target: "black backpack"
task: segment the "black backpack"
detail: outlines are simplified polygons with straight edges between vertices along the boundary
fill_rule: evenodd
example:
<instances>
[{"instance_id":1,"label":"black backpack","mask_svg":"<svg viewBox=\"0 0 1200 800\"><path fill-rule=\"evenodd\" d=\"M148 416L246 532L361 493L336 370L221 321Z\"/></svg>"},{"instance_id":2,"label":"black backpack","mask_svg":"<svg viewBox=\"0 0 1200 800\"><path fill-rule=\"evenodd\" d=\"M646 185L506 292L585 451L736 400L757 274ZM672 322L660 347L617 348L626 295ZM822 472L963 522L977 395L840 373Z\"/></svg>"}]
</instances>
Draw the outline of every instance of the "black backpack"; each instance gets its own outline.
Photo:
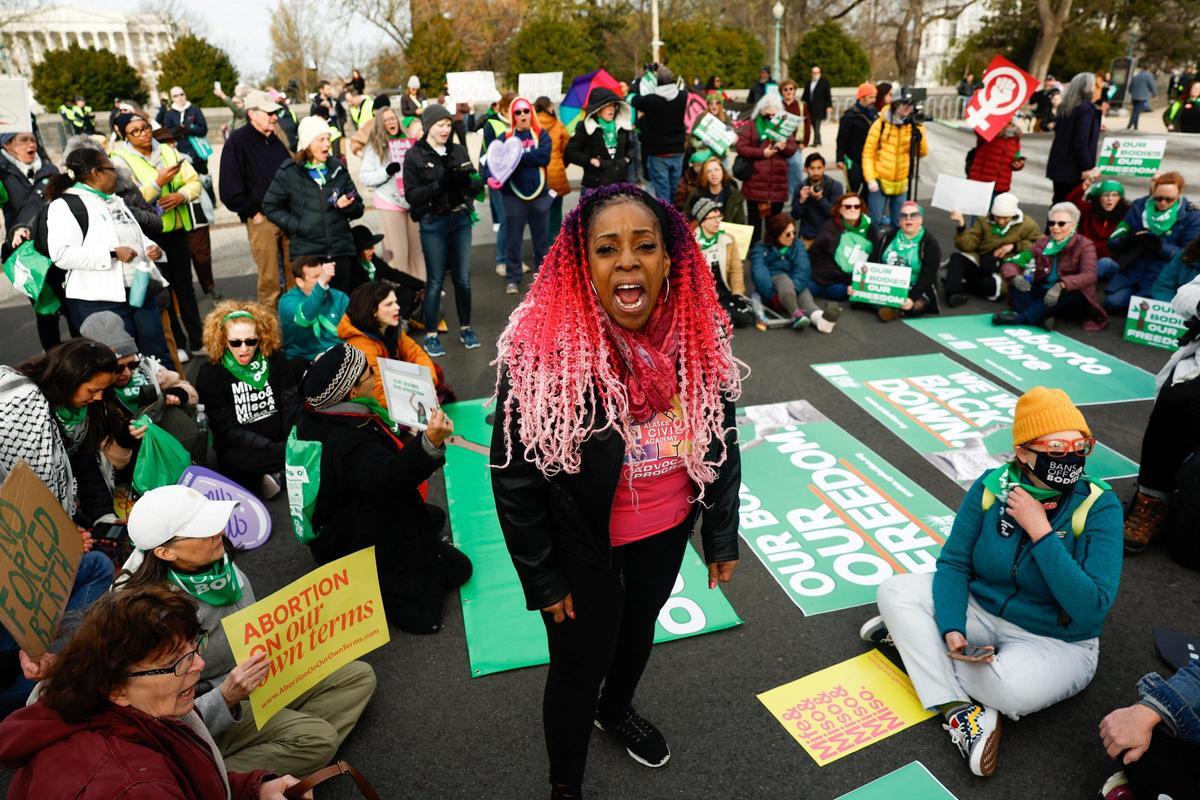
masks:
<instances>
[{"instance_id":1,"label":"black backpack","mask_svg":"<svg viewBox=\"0 0 1200 800\"><path fill-rule=\"evenodd\" d=\"M42 206L35 219L32 231L33 246L36 251L47 258L51 258L48 248L48 239L47 220L50 203L46 203ZM86 238L89 228L89 218L84 202L78 195L67 193L62 195L61 199L65 201L80 228L83 238Z\"/></svg>"}]
</instances>

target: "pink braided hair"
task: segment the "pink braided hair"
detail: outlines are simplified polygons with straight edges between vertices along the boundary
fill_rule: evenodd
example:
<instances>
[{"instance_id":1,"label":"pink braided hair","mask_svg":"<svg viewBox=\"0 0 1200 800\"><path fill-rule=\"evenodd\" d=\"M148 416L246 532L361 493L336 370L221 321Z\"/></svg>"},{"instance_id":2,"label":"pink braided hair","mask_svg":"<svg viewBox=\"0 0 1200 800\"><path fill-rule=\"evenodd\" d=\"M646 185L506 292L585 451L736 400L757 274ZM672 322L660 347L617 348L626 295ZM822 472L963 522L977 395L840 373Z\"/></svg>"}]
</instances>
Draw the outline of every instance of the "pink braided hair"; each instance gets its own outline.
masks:
<instances>
[{"instance_id":1,"label":"pink braided hair","mask_svg":"<svg viewBox=\"0 0 1200 800\"><path fill-rule=\"evenodd\" d=\"M506 459L502 467L511 462L514 445L507 422L516 409L520 414L518 434L524 457L548 477L564 471L572 475L580 470L580 445L594 433L612 427L620 433L629 452L636 448L625 387L607 331L610 323L591 283L586 247L589 222L602 207L623 201L640 202L656 215L671 263L669 278L679 342L678 371L680 406L694 442L690 453L682 456L689 475L703 491L725 459L723 399L735 400L740 396L743 364L732 355L730 344L731 328L727 314L719 304L712 275L683 216L631 184L616 184L595 189L567 216L526 297L513 312L497 346L497 394L506 374L510 390L494 424L504 426ZM722 443L716 460L705 460L713 439ZM596 428L596 410L604 411L605 426Z\"/></svg>"}]
</instances>

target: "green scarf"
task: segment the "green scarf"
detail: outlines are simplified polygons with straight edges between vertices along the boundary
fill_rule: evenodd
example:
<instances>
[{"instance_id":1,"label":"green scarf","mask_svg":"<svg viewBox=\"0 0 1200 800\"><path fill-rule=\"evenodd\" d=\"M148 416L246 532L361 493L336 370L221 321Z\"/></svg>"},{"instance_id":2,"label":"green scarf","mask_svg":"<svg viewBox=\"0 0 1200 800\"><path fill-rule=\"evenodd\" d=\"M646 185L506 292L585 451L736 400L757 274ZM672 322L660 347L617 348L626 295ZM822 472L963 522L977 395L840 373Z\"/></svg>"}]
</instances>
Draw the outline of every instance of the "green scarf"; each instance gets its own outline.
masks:
<instances>
[{"instance_id":1,"label":"green scarf","mask_svg":"<svg viewBox=\"0 0 1200 800\"><path fill-rule=\"evenodd\" d=\"M762 116L755 117L755 124L757 135L760 141L764 138L766 130L770 129L771 122Z\"/></svg>"},{"instance_id":2,"label":"green scarf","mask_svg":"<svg viewBox=\"0 0 1200 800\"><path fill-rule=\"evenodd\" d=\"M128 384L123 387L113 387L118 398L129 411L136 412L140 409L139 398L141 389L150 384L150 378L136 364L132 371L132 376Z\"/></svg>"},{"instance_id":3,"label":"green scarf","mask_svg":"<svg viewBox=\"0 0 1200 800\"><path fill-rule=\"evenodd\" d=\"M240 601L243 595L243 589L232 563L226 553L220 561L215 562L206 569L193 573L185 573L168 568L168 576L188 594L203 602L213 606L227 606Z\"/></svg>"},{"instance_id":4,"label":"green scarf","mask_svg":"<svg viewBox=\"0 0 1200 800\"><path fill-rule=\"evenodd\" d=\"M616 120L606 121L598 115L593 118L602 132L605 148L614 153L618 145L618 137Z\"/></svg>"},{"instance_id":5,"label":"green scarf","mask_svg":"<svg viewBox=\"0 0 1200 800\"><path fill-rule=\"evenodd\" d=\"M383 406L372 396L363 396L356 398L350 399L349 402L362 406L368 410L378 418L395 434L400 434L402 426L393 420L387 409Z\"/></svg>"},{"instance_id":6,"label":"green scarf","mask_svg":"<svg viewBox=\"0 0 1200 800\"><path fill-rule=\"evenodd\" d=\"M77 182L71 187L88 192L106 201L110 199L113 195L105 193L81 182Z\"/></svg>"},{"instance_id":7,"label":"green scarf","mask_svg":"<svg viewBox=\"0 0 1200 800\"><path fill-rule=\"evenodd\" d=\"M984 486L999 498L1001 502L1005 502L1009 490L1018 486L1028 492L1035 500L1042 502L1054 499L1060 496L1060 492L1031 485L1023 480L1024 470L1012 463L1001 466L988 473L984 479Z\"/></svg>"},{"instance_id":8,"label":"green scarf","mask_svg":"<svg viewBox=\"0 0 1200 800\"><path fill-rule=\"evenodd\" d=\"M1062 241L1058 241L1050 237L1043 250L1043 254L1048 257L1053 257L1058 255L1072 240L1076 232L1072 232L1072 234Z\"/></svg>"},{"instance_id":9,"label":"green scarf","mask_svg":"<svg viewBox=\"0 0 1200 800\"><path fill-rule=\"evenodd\" d=\"M710 238L703 230L704 229L697 227L697 237L702 251L707 250L716 245L719 240L721 234L720 230Z\"/></svg>"},{"instance_id":10,"label":"green scarf","mask_svg":"<svg viewBox=\"0 0 1200 800\"><path fill-rule=\"evenodd\" d=\"M872 244L867 235L870 224L870 219L868 215L862 213L858 224L853 227L846 226L843 219L843 231L840 236L834 255L834 260L842 271L848 274L852 273L855 266L870 257L872 250Z\"/></svg>"},{"instance_id":11,"label":"green scarf","mask_svg":"<svg viewBox=\"0 0 1200 800\"><path fill-rule=\"evenodd\" d=\"M87 410L86 406L82 406L76 409L72 409L66 406L62 406L54 409L55 415L68 433L72 433L77 429L85 422L87 414Z\"/></svg>"},{"instance_id":12,"label":"green scarf","mask_svg":"<svg viewBox=\"0 0 1200 800\"><path fill-rule=\"evenodd\" d=\"M269 378L269 364L260 350L256 352L254 357L249 364L242 366L227 349L222 356L222 365L238 380L260 390L264 388Z\"/></svg>"},{"instance_id":13,"label":"green scarf","mask_svg":"<svg viewBox=\"0 0 1200 800\"><path fill-rule=\"evenodd\" d=\"M376 269L372 260L360 259L360 263L364 270L368 275L370 281L375 281L376 277Z\"/></svg>"},{"instance_id":14,"label":"green scarf","mask_svg":"<svg viewBox=\"0 0 1200 800\"><path fill-rule=\"evenodd\" d=\"M320 187L324 186L328 178L328 171L327 162L321 163L308 161L304 165L310 176Z\"/></svg>"},{"instance_id":15,"label":"green scarf","mask_svg":"<svg viewBox=\"0 0 1200 800\"><path fill-rule=\"evenodd\" d=\"M903 231L899 231L884 251L882 261L887 264L905 265L910 267L912 271L911 278L914 282L921 270L920 245L925 234L923 226L911 240Z\"/></svg>"},{"instance_id":16,"label":"green scarf","mask_svg":"<svg viewBox=\"0 0 1200 800\"><path fill-rule=\"evenodd\" d=\"M1151 211L1155 206L1152 198L1147 201L1143 213L1143 224L1148 231L1158 236L1164 236L1170 233L1176 222L1182 206L1182 196L1167 209L1162 212Z\"/></svg>"}]
</instances>

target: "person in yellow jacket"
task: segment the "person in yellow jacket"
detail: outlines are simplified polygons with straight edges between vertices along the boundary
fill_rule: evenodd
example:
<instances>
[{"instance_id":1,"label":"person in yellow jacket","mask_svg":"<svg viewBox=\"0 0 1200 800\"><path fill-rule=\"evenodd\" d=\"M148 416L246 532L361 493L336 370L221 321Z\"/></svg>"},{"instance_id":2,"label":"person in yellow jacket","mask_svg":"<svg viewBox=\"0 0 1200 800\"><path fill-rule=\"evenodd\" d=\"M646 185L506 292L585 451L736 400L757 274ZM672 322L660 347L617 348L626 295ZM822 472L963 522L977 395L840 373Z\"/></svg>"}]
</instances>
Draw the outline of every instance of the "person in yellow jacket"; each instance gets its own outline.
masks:
<instances>
[{"instance_id":1,"label":"person in yellow jacket","mask_svg":"<svg viewBox=\"0 0 1200 800\"><path fill-rule=\"evenodd\" d=\"M114 117L113 124L120 139L115 145L111 154L114 166L134 183L147 201L156 201L161 213L162 232L152 236L166 255L167 265L163 271L178 309L178 317L171 313L171 327L183 362L189 354L203 354L202 326L192 279L188 233L194 226L189 204L199 199L202 188L198 175L188 159L170 145L154 141L149 120L140 115L122 114Z\"/></svg>"},{"instance_id":2,"label":"person in yellow jacket","mask_svg":"<svg viewBox=\"0 0 1200 800\"><path fill-rule=\"evenodd\" d=\"M898 225L900 206L907 200L914 135L919 141L919 158L928 155L928 142L924 127L913 118L914 103L910 95L902 94L880 113L869 129L862 154L862 168L868 191L867 201L870 215L877 225Z\"/></svg>"}]
</instances>

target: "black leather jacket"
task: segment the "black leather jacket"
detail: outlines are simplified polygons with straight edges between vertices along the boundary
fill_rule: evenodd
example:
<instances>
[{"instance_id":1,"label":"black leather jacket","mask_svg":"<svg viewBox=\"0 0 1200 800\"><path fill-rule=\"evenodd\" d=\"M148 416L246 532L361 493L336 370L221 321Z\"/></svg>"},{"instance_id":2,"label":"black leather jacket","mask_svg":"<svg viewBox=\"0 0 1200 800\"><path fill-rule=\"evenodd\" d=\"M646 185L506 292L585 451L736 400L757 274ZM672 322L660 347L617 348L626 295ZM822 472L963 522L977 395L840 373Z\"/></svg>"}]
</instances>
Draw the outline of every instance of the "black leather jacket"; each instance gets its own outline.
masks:
<instances>
[{"instance_id":1,"label":"black leather jacket","mask_svg":"<svg viewBox=\"0 0 1200 800\"><path fill-rule=\"evenodd\" d=\"M519 412L515 409L508 426L513 444L513 459L506 467L491 469L493 490L500 523L530 611L545 608L564 598L572 590L556 561L556 553L564 550L600 568L608 568L611 557L609 526L612 501L622 469L626 447L619 433L611 429L592 435L581 446L581 470L573 475L562 472L547 479L533 463L524 459L519 434ZM738 560L739 491L741 475L734 406L727 400L724 405L727 456L695 513L701 513L701 534L706 563ZM506 379L501 386L491 446L490 464L499 465L506 461L502 412L509 389ZM712 442L708 456L716 459L721 443ZM594 427L604 427L601 418Z\"/></svg>"}]
</instances>

